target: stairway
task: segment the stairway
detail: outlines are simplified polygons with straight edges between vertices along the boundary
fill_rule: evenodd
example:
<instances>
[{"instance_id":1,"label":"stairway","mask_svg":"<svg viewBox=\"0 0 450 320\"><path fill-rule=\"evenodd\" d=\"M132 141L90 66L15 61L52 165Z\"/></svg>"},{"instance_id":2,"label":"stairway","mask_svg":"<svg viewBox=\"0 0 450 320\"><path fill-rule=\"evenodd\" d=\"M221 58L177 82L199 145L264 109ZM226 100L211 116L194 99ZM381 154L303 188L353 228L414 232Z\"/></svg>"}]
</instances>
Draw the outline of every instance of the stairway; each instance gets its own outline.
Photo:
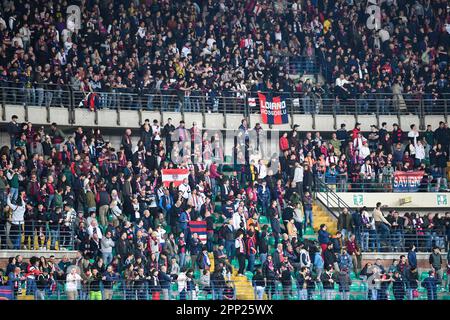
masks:
<instances>
[{"instance_id":1,"label":"stairway","mask_svg":"<svg viewBox=\"0 0 450 320\"><path fill-rule=\"evenodd\" d=\"M250 280L245 276L238 276L237 274L237 270L233 265L233 270L231 278L232 281L234 281L236 293L236 299L239 300L255 300L254 289Z\"/></svg>"},{"instance_id":2,"label":"stairway","mask_svg":"<svg viewBox=\"0 0 450 320\"><path fill-rule=\"evenodd\" d=\"M327 231L332 235L336 233L337 231L337 221L332 215L322 208L322 207L318 202L316 199L313 204L313 226L316 233L319 229L321 224L326 224L327 226Z\"/></svg>"},{"instance_id":3,"label":"stairway","mask_svg":"<svg viewBox=\"0 0 450 320\"><path fill-rule=\"evenodd\" d=\"M251 277L253 276L250 272L246 272L246 276L238 276L237 258L232 261L233 268L232 273L231 280L234 282L236 294L236 300L254 300L255 296L254 295L254 290L251 281ZM214 261L214 256L212 252L208 254L210 261L211 265L210 270L214 270L215 266Z\"/></svg>"}]
</instances>

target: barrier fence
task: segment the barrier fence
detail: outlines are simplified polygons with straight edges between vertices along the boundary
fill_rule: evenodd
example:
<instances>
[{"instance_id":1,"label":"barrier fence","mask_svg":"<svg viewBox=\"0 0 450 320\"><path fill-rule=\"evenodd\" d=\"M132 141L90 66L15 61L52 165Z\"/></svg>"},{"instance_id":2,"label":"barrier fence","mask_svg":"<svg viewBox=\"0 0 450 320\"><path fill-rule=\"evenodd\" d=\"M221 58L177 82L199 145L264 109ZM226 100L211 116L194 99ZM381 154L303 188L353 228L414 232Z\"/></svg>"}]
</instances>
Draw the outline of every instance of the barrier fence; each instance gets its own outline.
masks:
<instances>
[{"instance_id":1,"label":"barrier fence","mask_svg":"<svg viewBox=\"0 0 450 320\"><path fill-rule=\"evenodd\" d=\"M236 300L236 289L234 281L227 281L221 285L203 285L196 279L190 280L183 284L179 284L176 280L162 286L158 285L152 285L151 277L133 277L133 279L120 279L117 275L108 279L103 275L99 275L99 279L94 281L88 278L80 280L69 281L63 280L56 280L51 277L45 280L26 278L16 281L15 285L5 286L11 289L13 294L13 299L58 300ZM186 287L186 284L192 281L195 285Z\"/></svg>"},{"instance_id":2,"label":"barrier fence","mask_svg":"<svg viewBox=\"0 0 450 320\"><path fill-rule=\"evenodd\" d=\"M34 221L25 221L23 224L15 225L10 222L6 222L0 223L0 250L6 250L10 249L19 250L23 249L36 250L72 250L75 245L75 236L72 228L63 224L51 224L48 222L42 222L32 220Z\"/></svg>"},{"instance_id":3,"label":"barrier fence","mask_svg":"<svg viewBox=\"0 0 450 320\"><path fill-rule=\"evenodd\" d=\"M179 285L176 280L162 287L151 285L150 279L130 280L125 279L109 280L100 280L95 284L89 280L84 279L68 283L68 281L50 279L45 281L28 279L18 280L16 285L3 286L2 289L11 290L10 298L20 300L30 299L41 300L239 300L239 296L243 296L250 300L410 300L450 300L450 295L447 289L447 277L442 278L440 284L429 286L426 275L417 276L417 279L407 280L400 278L394 278L392 273L387 277L379 275L363 276L364 279L357 279L352 272L345 282L336 274L332 276L333 282L325 284L320 281L308 282L307 286L299 285L295 276L282 281L277 280L245 286L236 286L235 281L228 281L222 286L200 285L198 280L194 279L195 286L187 290L184 284ZM106 279L103 275L100 279Z\"/></svg>"},{"instance_id":4,"label":"barrier fence","mask_svg":"<svg viewBox=\"0 0 450 320\"><path fill-rule=\"evenodd\" d=\"M444 230L425 231L418 226L417 227L411 226L406 227L400 226L393 228L383 224L368 227L360 226L354 230L358 244L363 252L407 252L412 245L414 245L418 252L431 252L434 246L446 250L448 247L448 242Z\"/></svg>"},{"instance_id":5,"label":"barrier fence","mask_svg":"<svg viewBox=\"0 0 450 320\"><path fill-rule=\"evenodd\" d=\"M448 115L448 95L442 95L436 97L425 94L420 95L404 94L382 94L372 93L367 95L357 94L346 99L342 99L333 94L323 94L292 92L270 92L276 96L282 96L286 102L289 114L311 114L360 115L369 114L384 115L401 115L414 114L419 116L430 115ZM123 89L114 89L109 92L96 92L92 101L97 109L139 109L151 111L193 112L210 113L229 113L249 115L259 113L259 104L249 105L248 98L255 98L258 103L258 92L212 91L202 95L200 91L193 91L189 93L173 90L163 90L150 92L146 89L138 92ZM50 87L44 85L28 88L15 83L1 82L0 87L0 100L3 105L25 105L31 107L63 107L71 109L80 107L87 108L82 102L90 103L87 98L89 92L83 92L76 90L69 86Z\"/></svg>"},{"instance_id":6,"label":"barrier fence","mask_svg":"<svg viewBox=\"0 0 450 320\"><path fill-rule=\"evenodd\" d=\"M441 177L438 179L428 181L421 185L417 186L408 184L397 190L394 183L393 179L384 181L380 176L380 179L373 180L373 182L362 182L357 180L347 179L338 179L337 183L326 182L326 185L335 192L380 192L384 193L389 192L447 192L449 191L447 178Z\"/></svg>"}]
</instances>

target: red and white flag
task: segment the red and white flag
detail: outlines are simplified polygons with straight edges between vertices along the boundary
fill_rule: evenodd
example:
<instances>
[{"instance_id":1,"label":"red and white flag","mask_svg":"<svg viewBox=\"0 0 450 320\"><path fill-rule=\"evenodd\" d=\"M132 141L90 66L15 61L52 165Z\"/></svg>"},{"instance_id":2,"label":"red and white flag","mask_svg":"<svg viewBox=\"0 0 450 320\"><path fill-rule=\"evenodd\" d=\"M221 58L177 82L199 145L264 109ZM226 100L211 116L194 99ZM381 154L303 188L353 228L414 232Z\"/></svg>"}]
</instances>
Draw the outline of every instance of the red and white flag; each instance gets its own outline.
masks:
<instances>
[{"instance_id":1,"label":"red and white flag","mask_svg":"<svg viewBox=\"0 0 450 320\"><path fill-rule=\"evenodd\" d=\"M162 169L162 181L164 185L164 186L168 187L172 181L173 183L174 181L174 186L178 187L181 183L182 184L184 179L188 177L189 173L189 169Z\"/></svg>"}]
</instances>

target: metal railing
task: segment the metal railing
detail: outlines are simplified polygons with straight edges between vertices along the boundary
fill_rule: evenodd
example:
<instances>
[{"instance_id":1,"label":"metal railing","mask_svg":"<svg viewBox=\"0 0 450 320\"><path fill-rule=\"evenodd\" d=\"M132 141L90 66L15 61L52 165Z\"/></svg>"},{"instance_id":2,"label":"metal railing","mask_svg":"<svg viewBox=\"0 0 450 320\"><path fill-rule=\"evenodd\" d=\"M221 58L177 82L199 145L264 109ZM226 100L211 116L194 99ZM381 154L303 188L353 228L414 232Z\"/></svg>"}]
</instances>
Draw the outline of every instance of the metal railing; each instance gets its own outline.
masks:
<instances>
[{"instance_id":1,"label":"metal railing","mask_svg":"<svg viewBox=\"0 0 450 320\"><path fill-rule=\"evenodd\" d=\"M420 230L412 227L405 228L399 227L395 229L383 224L369 228L362 226L354 230L357 242L360 244L360 247L363 252L407 252L412 245L416 247L418 252L431 252L434 246L446 250L448 246L446 236L443 230L429 231Z\"/></svg>"},{"instance_id":2,"label":"metal railing","mask_svg":"<svg viewBox=\"0 0 450 320\"><path fill-rule=\"evenodd\" d=\"M340 213L345 207L350 212L352 211L350 207L336 192L320 179L316 176L314 180L315 184L314 183L315 188L314 190L315 198L321 202L324 206L333 216L338 217Z\"/></svg>"},{"instance_id":3,"label":"metal railing","mask_svg":"<svg viewBox=\"0 0 450 320\"><path fill-rule=\"evenodd\" d=\"M396 190L393 181L384 181L381 179L375 179L371 182L364 181L358 178L359 179L354 180L350 178L345 180L344 179L336 181L336 183L332 182L322 182L322 184L328 186L327 190L330 190L336 192L384 192L382 193L391 192L448 192L448 185L447 180L444 176L439 182L432 182L428 181L426 184L418 186L406 185L402 186L401 190Z\"/></svg>"},{"instance_id":4,"label":"metal railing","mask_svg":"<svg viewBox=\"0 0 450 320\"><path fill-rule=\"evenodd\" d=\"M66 280L57 280L50 276L44 282L38 279L32 279L22 276L15 287L11 284L5 287L9 287L13 292L13 299L22 299L31 298L37 300L236 300L236 287L234 281L226 281L225 284L217 286L215 285L201 285L198 279L192 279L195 285L192 289L188 289L185 285L179 286L178 282L175 280L165 286L154 286L150 285L150 277L141 278L136 280L130 279L122 279L119 274L115 275L114 280L108 279L107 281L104 275L99 275L98 285L93 286L92 281L88 278L83 278L69 287Z\"/></svg>"},{"instance_id":5,"label":"metal railing","mask_svg":"<svg viewBox=\"0 0 450 320\"><path fill-rule=\"evenodd\" d=\"M25 221L24 224L18 225L14 225L10 222L2 223L0 225L0 249L5 250L20 250L24 249L33 250L49 250L74 249L75 242L74 232L71 228L64 225L51 225L47 222L29 221Z\"/></svg>"},{"instance_id":6,"label":"metal railing","mask_svg":"<svg viewBox=\"0 0 450 320\"><path fill-rule=\"evenodd\" d=\"M293 56L288 59L283 59L278 64L284 66L286 72L290 74L298 75L307 74L318 74L320 71L320 67L315 56L311 57L305 56Z\"/></svg>"},{"instance_id":7,"label":"metal railing","mask_svg":"<svg viewBox=\"0 0 450 320\"><path fill-rule=\"evenodd\" d=\"M426 278L421 276L421 280L402 280L395 282L394 280L380 281L380 277L370 277L368 281L366 276L357 279L353 273L352 279L341 287L336 281L333 285L325 288L321 282L316 280L309 283L308 288L300 289L295 276L291 275L290 279L283 281L276 280L263 286L245 287L236 287L234 282L229 280L223 288L202 287L197 285L195 290L179 291L177 281L172 282L167 288L153 287L149 286L148 282L136 282L132 280L118 279L105 285L106 281L100 280L100 286L92 289L86 280L77 281L76 290L67 291L66 281L50 279L47 284L40 284L33 280L24 278L18 282L18 286L14 289L12 285L1 288L9 288L14 292L13 299L21 300L27 298L39 300L236 300L236 295L241 295L258 300L432 300L450 300L450 295L447 289L447 278L442 279L441 283L432 288L432 292L429 292Z\"/></svg>"},{"instance_id":8,"label":"metal railing","mask_svg":"<svg viewBox=\"0 0 450 320\"><path fill-rule=\"evenodd\" d=\"M426 95L415 96L408 94L397 95L372 93L367 95L356 94L346 99L340 99L334 94L321 94L297 92L270 92L275 96L279 95L285 98L289 114L309 114L356 115L398 115L414 114L422 117L426 115L439 115L448 116L448 103L449 97L441 95L437 98ZM193 90L188 96L173 89L158 91L151 93L144 90L139 92L126 89L114 89L110 92L96 92L92 102L98 110L103 108L116 110L127 109L158 111L217 113L230 113L247 115L251 113L259 113L259 104L253 107L248 105L248 98L255 98L258 102L258 96L256 92L214 91L204 94ZM1 82L0 87L0 99L3 108L7 105L23 105L27 107L65 107L71 110L78 107L87 108L82 102L86 99L88 93L75 90L69 86L63 86L48 88L41 86L27 88L15 83Z\"/></svg>"},{"instance_id":9,"label":"metal railing","mask_svg":"<svg viewBox=\"0 0 450 320\"><path fill-rule=\"evenodd\" d=\"M374 285L370 285L366 277L362 277L366 280L356 279L351 279L351 283L346 283L345 288L336 283L336 277L334 284L330 287L324 288L323 284L319 281L315 281L306 288L299 290L298 283L293 275L289 281L276 281L274 286L268 290L267 286L263 288L263 292L262 299L266 300L397 300L427 300L431 298L434 300L446 300L450 299L450 294L446 289L446 285L443 281L441 285L437 285L435 294L429 296L425 283L418 281L412 286L412 281L407 281L403 280L399 286L398 282L394 288L393 281L387 281L388 285L381 286L382 281L376 280ZM261 287L259 290L255 287L254 291L255 299L261 298Z\"/></svg>"}]
</instances>

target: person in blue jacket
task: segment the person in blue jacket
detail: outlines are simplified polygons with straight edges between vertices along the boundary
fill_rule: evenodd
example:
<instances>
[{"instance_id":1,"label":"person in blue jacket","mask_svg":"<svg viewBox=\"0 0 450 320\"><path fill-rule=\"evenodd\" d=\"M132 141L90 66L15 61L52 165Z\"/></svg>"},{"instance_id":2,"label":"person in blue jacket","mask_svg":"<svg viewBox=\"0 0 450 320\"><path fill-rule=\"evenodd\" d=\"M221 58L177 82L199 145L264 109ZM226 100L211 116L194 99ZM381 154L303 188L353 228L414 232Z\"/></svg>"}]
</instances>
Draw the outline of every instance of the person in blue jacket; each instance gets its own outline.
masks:
<instances>
[{"instance_id":1,"label":"person in blue jacket","mask_svg":"<svg viewBox=\"0 0 450 320\"><path fill-rule=\"evenodd\" d=\"M189 206L180 214L179 219L179 227L182 233L187 234L188 228L188 224L190 220L191 222L191 216L190 216L192 208Z\"/></svg>"},{"instance_id":2,"label":"person in blue jacket","mask_svg":"<svg viewBox=\"0 0 450 320\"><path fill-rule=\"evenodd\" d=\"M258 202L261 207L262 214L267 217L268 208L270 207L271 199L271 192L265 180L264 179L260 185L259 184L258 191Z\"/></svg>"},{"instance_id":3,"label":"person in blue jacket","mask_svg":"<svg viewBox=\"0 0 450 320\"><path fill-rule=\"evenodd\" d=\"M325 176L325 181L326 183L331 189L335 191L336 190L336 186L338 173L336 169L336 165L335 164L331 164L326 171Z\"/></svg>"},{"instance_id":4,"label":"person in blue jacket","mask_svg":"<svg viewBox=\"0 0 450 320\"><path fill-rule=\"evenodd\" d=\"M317 279L320 281L322 272L323 272L324 268L324 261L322 255L321 249L318 249L314 254L313 267L314 265L314 271Z\"/></svg>"},{"instance_id":5,"label":"person in blue jacket","mask_svg":"<svg viewBox=\"0 0 450 320\"><path fill-rule=\"evenodd\" d=\"M432 271L429 271L429 276L422 281L422 287L426 289L427 290L427 294L428 300L437 300L437 284L438 282L435 276L434 270L430 270Z\"/></svg>"},{"instance_id":6,"label":"person in blue jacket","mask_svg":"<svg viewBox=\"0 0 450 320\"><path fill-rule=\"evenodd\" d=\"M330 242L330 234L327 230L327 226L325 224L321 224L318 233L318 241L322 249L322 252L326 250L329 242Z\"/></svg>"},{"instance_id":7,"label":"person in blue jacket","mask_svg":"<svg viewBox=\"0 0 450 320\"><path fill-rule=\"evenodd\" d=\"M408 252L408 257L407 255L409 265L411 268L412 269L416 269L417 267L417 263L416 248L414 244L412 244L409 251Z\"/></svg>"}]
</instances>

